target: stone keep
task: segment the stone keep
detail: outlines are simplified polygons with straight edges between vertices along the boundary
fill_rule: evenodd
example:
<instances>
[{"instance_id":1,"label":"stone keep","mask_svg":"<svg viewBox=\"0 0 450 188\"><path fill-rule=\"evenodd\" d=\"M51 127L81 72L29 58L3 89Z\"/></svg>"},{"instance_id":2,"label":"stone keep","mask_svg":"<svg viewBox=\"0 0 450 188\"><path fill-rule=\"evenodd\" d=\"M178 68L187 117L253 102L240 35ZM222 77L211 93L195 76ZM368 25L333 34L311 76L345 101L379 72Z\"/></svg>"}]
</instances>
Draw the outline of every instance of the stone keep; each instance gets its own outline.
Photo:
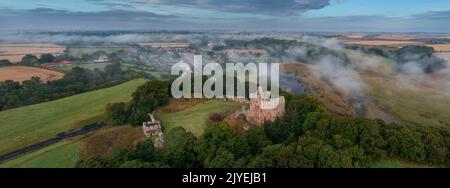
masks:
<instances>
[{"instance_id":1,"label":"stone keep","mask_svg":"<svg viewBox=\"0 0 450 188\"><path fill-rule=\"evenodd\" d=\"M284 116L285 112L285 99L282 95L278 98L273 99L267 97L270 96L270 92L263 92L262 87L258 87L258 90L256 94L256 98L251 98L250 100L249 109L246 114L246 120L251 123L260 126L264 125L264 121L269 121L273 122L279 117ZM279 100L278 104L276 100Z\"/></svg>"}]
</instances>

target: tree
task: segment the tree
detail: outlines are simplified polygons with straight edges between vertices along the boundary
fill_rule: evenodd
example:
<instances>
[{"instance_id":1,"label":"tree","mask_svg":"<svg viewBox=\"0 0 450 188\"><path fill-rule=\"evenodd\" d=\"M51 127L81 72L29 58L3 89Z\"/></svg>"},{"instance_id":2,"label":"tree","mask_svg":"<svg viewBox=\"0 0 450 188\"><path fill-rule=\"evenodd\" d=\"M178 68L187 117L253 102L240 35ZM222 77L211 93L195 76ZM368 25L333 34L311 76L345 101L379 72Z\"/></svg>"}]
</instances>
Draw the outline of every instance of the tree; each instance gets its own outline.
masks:
<instances>
[{"instance_id":1,"label":"tree","mask_svg":"<svg viewBox=\"0 0 450 188\"><path fill-rule=\"evenodd\" d=\"M222 121L222 122L215 123L206 128L202 136L198 140L195 148L198 155L198 159L205 165L207 161L211 160L216 156L216 151L220 148L224 148L231 152L233 146L232 146L236 133L234 130L229 127L227 123Z\"/></svg>"},{"instance_id":2,"label":"tree","mask_svg":"<svg viewBox=\"0 0 450 188\"><path fill-rule=\"evenodd\" d=\"M266 122L264 125L264 131L268 138L275 144L282 143L285 141L286 141L290 134L288 127L283 124L282 125L282 120L279 120L279 119L274 122Z\"/></svg>"},{"instance_id":3,"label":"tree","mask_svg":"<svg viewBox=\"0 0 450 188\"><path fill-rule=\"evenodd\" d=\"M121 103L117 103L107 104L106 109L106 116L105 121L108 125L113 126L122 125L128 122L129 115L129 111L126 103L122 102Z\"/></svg>"},{"instance_id":4,"label":"tree","mask_svg":"<svg viewBox=\"0 0 450 188\"><path fill-rule=\"evenodd\" d=\"M245 137L247 143L250 148L250 153L253 155L257 155L255 154L261 153L262 150L265 146L270 145L273 143L269 140L264 132L264 129L263 129L259 127L252 127L245 133L244 134L244 139Z\"/></svg>"},{"instance_id":5,"label":"tree","mask_svg":"<svg viewBox=\"0 0 450 188\"><path fill-rule=\"evenodd\" d=\"M28 54L23 57L22 58L20 64L23 65L27 66L31 66L39 64L39 60L36 56L29 54Z\"/></svg>"},{"instance_id":6,"label":"tree","mask_svg":"<svg viewBox=\"0 0 450 188\"><path fill-rule=\"evenodd\" d=\"M167 104L169 99L169 83L165 81L152 80L137 88L137 89L132 95L132 99L130 103L131 117L132 115L131 121L132 125L137 125L144 121L146 121L148 117L147 114L152 112L158 107Z\"/></svg>"},{"instance_id":7,"label":"tree","mask_svg":"<svg viewBox=\"0 0 450 188\"><path fill-rule=\"evenodd\" d=\"M49 63L53 62L55 58L52 54L48 53L44 54L42 54L39 60L39 62L40 64Z\"/></svg>"},{"instance_id":8,"label":"tree","mask_svg":"<svg viewBox=\"0 0 450 188\"><path fill-rule=\"evenodd\" d=\"M105 70L104 68L106 74L110 76L118 75L122 74L121 64L116 62L114 63L108 64L105 68Z\"/></svg>"},{"instance_id":9,"label":"tree","mask_svg":"<svg viewBox=\"0 0 450 188\"><path fill-rule=\"evenodd\" d=\"M444 136L443 136L437 131L427 127L422 127L424 128L418 128L421 135L424 146L426 161L427 161L433 164L445 164L446 160L449 160L450 160L448 156L448 150L450 147L446 147L445 145L445 141ZM446 162L450 165L450 163Z\"/></svg>"},{"instance_id":10,"label":"tree","mask_svg":"<svg viewBox=\"0 0 450 188\"><path fill-rule=\"evenodd\" d=\"M424 145L421 139L421 135L417 132L413 131L411 128L403 127L398 128L390 128L386 130L386 134L387 148L391 155L398 156L402 158L414 161L423 161L425 153L424 152Z\"/></svg>"},{"instance_id":11,"label":"tree","mask_svg":"<svg viewBox=\"0 0 450 188\"><path fill-rule=\"evenodd\" d=\"M0 67L7 66L9 66L13 65L10 61L5 59L6 60L0 60Z\"/></svg>"},{"instance_id":12,"label":"tree","mask_svg":"<svg viewBox=\"0 0 450 188\"><path fill-rule=\"evenodd\" d=\"M146 139L146 140L139 144L138 145L134 153L134 158L143 161L148 162L159 161L157 160L161 157L160 151L155 148L153 143L151 139Z\"/></svg>"},{"instance_id":13,"label":"tree","mask_svg":"<svg viewBox=\"0 0 450 188\"><path fill-rule=\"evenodd\" d=\"M235 158L233 154L231 152L224 148L220 148L217 152L217 153L213 159L209 160L205 163L205 167L208 168L230 168L234 166Z\"/></svg>"},{"instance_id":14,"label":"tree","mask_svg":"<svg viewBox=\"0 0 450 188\"><path fill-rule=\"evenodd\" d=\"M194 150L195 142L196 142L196 138L191 132L187 132L183 127L177 127L172 129L166 134L164 147L162 151L163 159L166 163L172 167L183 168L192 168L198 166L196 154Z\"/></svg>"}]
</instances>

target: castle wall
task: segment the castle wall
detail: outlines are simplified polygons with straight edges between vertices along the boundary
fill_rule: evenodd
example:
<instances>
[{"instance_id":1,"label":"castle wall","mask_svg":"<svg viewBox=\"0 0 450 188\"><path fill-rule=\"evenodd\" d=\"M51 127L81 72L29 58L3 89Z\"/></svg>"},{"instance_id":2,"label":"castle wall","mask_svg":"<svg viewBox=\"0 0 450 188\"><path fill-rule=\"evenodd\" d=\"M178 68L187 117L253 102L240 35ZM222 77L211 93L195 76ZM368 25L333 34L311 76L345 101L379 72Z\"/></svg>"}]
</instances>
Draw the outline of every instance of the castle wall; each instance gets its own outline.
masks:
<instances>
[{"instance_id":1,"label":"castle wall","mask_svg":"<svg viewBox=\"0 0 450 188\"><path fill-rule=\"evenodd\" d=\"M250 107L246 115L246 120L256 125L261 126L267 121L269 121L273 122L279 117L280 117L284 116L285 112L285 102L284 97L280 96L279 99L278 103L275 101L267 101L267 99L263 99L259 97L250 100ZM262 102L269 102L266 104L269 104L263 107L271 107L272 109L261 108Z\"/></svg>"}]
</instances>

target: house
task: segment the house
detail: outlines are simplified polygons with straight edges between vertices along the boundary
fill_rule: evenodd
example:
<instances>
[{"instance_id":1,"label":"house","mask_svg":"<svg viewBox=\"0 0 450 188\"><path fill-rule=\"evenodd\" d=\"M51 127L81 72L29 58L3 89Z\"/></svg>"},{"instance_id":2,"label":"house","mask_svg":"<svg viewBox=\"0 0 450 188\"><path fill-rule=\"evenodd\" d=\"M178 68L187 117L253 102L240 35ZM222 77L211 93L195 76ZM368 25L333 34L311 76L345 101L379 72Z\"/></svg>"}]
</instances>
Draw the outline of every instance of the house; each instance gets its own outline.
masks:
<instances>
[{"instance_id":1,"label":"house","mask_svg":"<svg viewBox=\"0 0 450 188\"><path fill-rule=\"evenodd\" d=\"M150 137L150 136L154 136L158 135L159 132L162 132L161 128L160 121L155 120L153 114L149 114L151 121L143 122L143 129L145 136Z\"/></svg>"},{"instance_id":2,"label":"house","mask_svg":"<svg viewBox=\"0 0 450 188\"><path fill-rule=\"evenodd\" d=\"M158 148L162 148L164 145L164 135L160 122L155 119L152 113L149 114L151 121L143 122L143 131L146 137L156 136L156 138L154 142L154 147Z\"/></svg>"},{"instance_id":3,"label":"house","mask_svg":"<svg viewBox=\"0 0 450 188\"><path fill-rule=\"evenodd\" d=\"M96 60L93 61L96 63L108 62L109 60L107 56L108 55L101 54L101 56L100 54Z\"/></svg>"}]
</instances>

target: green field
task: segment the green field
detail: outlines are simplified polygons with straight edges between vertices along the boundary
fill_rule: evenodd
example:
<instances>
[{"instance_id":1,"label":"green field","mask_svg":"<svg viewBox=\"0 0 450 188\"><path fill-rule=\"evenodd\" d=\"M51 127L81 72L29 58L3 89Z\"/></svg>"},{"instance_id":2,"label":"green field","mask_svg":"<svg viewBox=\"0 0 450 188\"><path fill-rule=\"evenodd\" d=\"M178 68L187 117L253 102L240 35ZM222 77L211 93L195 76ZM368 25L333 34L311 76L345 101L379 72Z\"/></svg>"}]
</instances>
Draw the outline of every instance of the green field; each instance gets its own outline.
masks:
<instances>
[{"instance_id":1,"label":"green field","mask_svg":"<svg viewBox=\"0 0 450 188\"><path fill-rule=\"evenodd\" d=\"M169 72L160 71L155 69L150 66L146 65L139 65L128 63L121 63L122 69L125 70L132 70L138 72L143 72L146 74L154 76L157 79L161 79L163 75L168 75ZM95 69L104 70L107 65L111 63L109 62L104 62L100 63L89 63L81 64L83 63L78 64L68 65L60 67L56 67L56 70L63 72L65 72L69 71L73 68L76 67L80 67L86 69L93 70Z\"/></svg>"},{"instance_id":2,"label":"green field","mask_svg":"<svg viewBox=\"0 0 450 188\"><path fill-rule=\"evenodd\" d=\"M450 96L444 93L440 93L427 89L416 90L399 87L394 83L377 80L369 80L369 84L371 89L369 93L374 102L384 110L392 115L401 122L405 122L409 124L418 125L442 127L450 127L450 104Z\"/></svg>"},{"instance_id":3,"label":"green field","mask_svg":"<svg viewBox=\"0 0 450 188\"><path fill-rule=\"evenodd\" d=\"M97 69L102 70L106 69L104 68L110 63L103 62L105 63L91 63L81 64L67 65L59 67L56 67L56 70L64 72L69 71L73 68L76 67L78 67L91 70Z\"/></svg>"},{"instance_id":4,"label":"green field","mask_svg":"<svg viewBox=\"0 0 450 188\"><path fill-rule=\"evenodd\" d=\"M164 126L167 132L172 128L182 126L187 130L191 132L196 136L200 136L203 132L207 122L209 116L215 113L220 113L229 110L233 111L239 109L242 104L235 102L228 102L218 99L216 100L210 100L204 101L194 106L181 111L170 113L166 113L158 112L156 118L161 121L162 126Z\"/></svg>"},{"instance_id":5,"label":"green field","mask_svg":"<svg viewBox=\"0 0 450 188\"><path fill-rule=\"evenodd\" d=\"M68 47L67 49L67 53L72 56L78 57L82 57L83 54L90 55L94 53L99 51L103 51L108 54L109 54L123 50L124 51L134 51L138 50L130 46L116 46L112 47L98 46L87 46L85 47Z\"/></svg>"},{"instance_id":6,"label":"green field","mask_svg":"<svg viewBox=\"0 0 450 188\"><path fill-rule=\"evenodd\" d=\"M108 103L123 101L129 101L131 98L131 93L135 91L137 87L145 83L145 79L137 79L120 85L95 91L85 93L53 101L4 111L0 112L0 154L2 154L42 141L55 136L59 133L79 129L88 124L102 120L103 118L105 106Z\"/></svg>"},{"instance_id":7,"label":"green field","mask_svg":"<svg viewBox=\"0 0 450 188\"><path fill-rule=\"evenodd\" d=\"M77 140L72 141L68 141L60 142L37 151L33 152L12 160L0 165L0 168L70 168L74 166L79 157L80 146L81 142Z\"/></svg>"}]
</instances>

